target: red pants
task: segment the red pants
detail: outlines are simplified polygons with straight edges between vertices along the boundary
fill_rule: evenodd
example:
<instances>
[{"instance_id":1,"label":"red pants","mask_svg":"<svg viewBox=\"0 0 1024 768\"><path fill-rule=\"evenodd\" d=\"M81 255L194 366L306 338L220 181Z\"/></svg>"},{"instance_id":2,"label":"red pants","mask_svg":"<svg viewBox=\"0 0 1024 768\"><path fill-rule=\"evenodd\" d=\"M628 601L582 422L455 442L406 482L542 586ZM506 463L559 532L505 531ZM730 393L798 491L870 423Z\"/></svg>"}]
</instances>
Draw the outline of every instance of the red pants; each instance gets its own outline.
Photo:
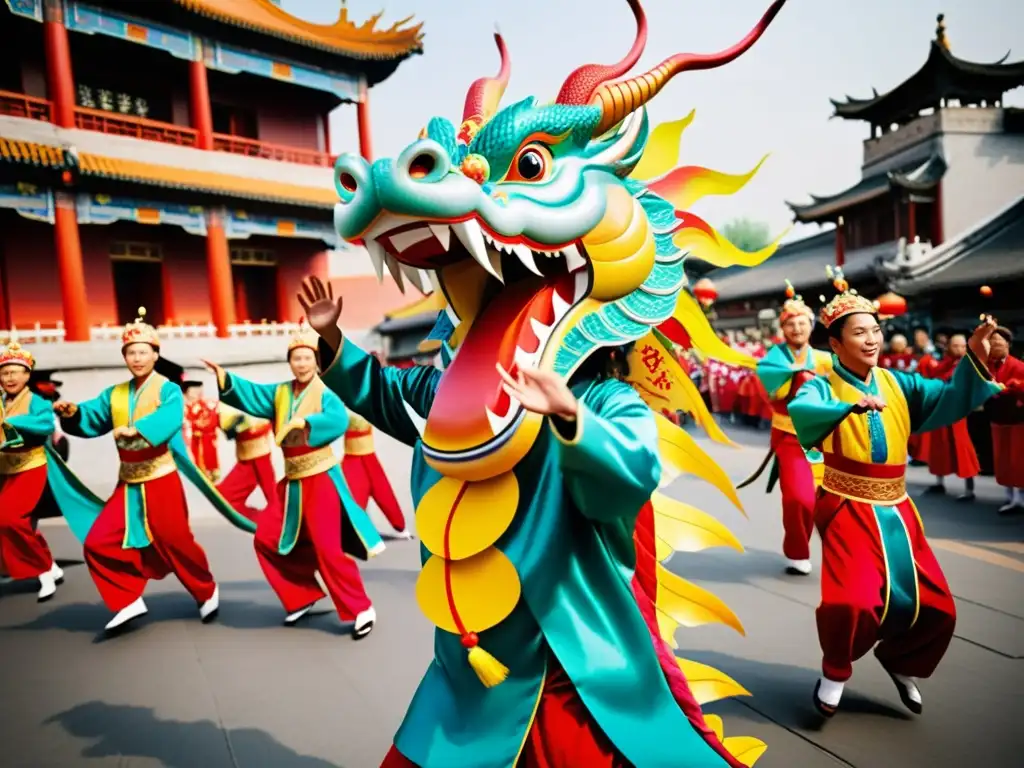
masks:
<instances>
[{"instance_id":1,"label":"red pants","mask_svg":"<svg viewBox=\"0 0 1024 768\"><path fill-rule=\"evenodd\" d=\"M153 544L143 549L127 549L122 546L125 533L125 486L120 482L87 535L84 547L85 561L105 605L114 612L120 611L142 596L147 580L160 580L172 572L198 604L203 604L213 596L215 585L205 553L196 541L189 525L187 504L179 475L176 472L145 483L147 517Z\"/></svg>"},{"instance_id":2,"label":"red pants","mask_svg":"<svg viewBox=\"0 0 1024 768\"><path fill-rule=\"evenodd\" d=\"M217 431L207 432L197 432L193 430L191 438L191 451L195 464L206 474L214 473L219 471L219 459L217 451Z\"/></svg>"},{"instance_id":3,"label":"red pants","mask_svg":"<svg viewBox=\"0 0 1024 768\"><path fill-rule=\"evenodd\" d=\"M631 768L631 764L622 757L588 712L569 678L553 656L549 656L549 670L533 723L515 768ZM393 746L381 764L381 768L418 768Z\"/></svg>"},{"instance_id":4,"label":"red pants","mask_svg":"<svg viewBox=\"0 0 1024 768\"><path fill-rule=\"evenodd\" d=\"M819 639L823 654L823 673L828 679L840 682L848 680L852 673L852 663L875 647L875 654L886 670L893 673L921 678L929 677L940 662L953 636L956 618L955 605L944 576L928 544L912 502L908 499L900 503L897 508L908 530L919 582L920 608L916 622L909 629L897 632L889 631L881 621L885 598L886 568L877 526L871 505L845 500L828 492L819 492L816 519L822 540L823 558L821 584L821 603L816 612Z\"/></svg>"},{"instance_id":5,"label":"red pants","mask_svg":"<svg viewBox=\"0 0 1024 768\"><path fill-rule=\"evenodd\" d=\"M968 431L967 423L965 419L948 426L927 432L928 450L927 460L929 472L935 476L942 477L954 474L961 479L972 478L980 473L980 465Z\"/></svg>"},{"instance_id":6,"label":"red pants","mask_svg":"<svg viewBox=\"0 0 1024 768\"><path fill-rule=\"evenodd\" d=\"M997 424L992 424L994 471L996 481L1000 486L1010 488L1019 488L1024 487L1024 424L1005 425Z\"/></svg>"},{"instance_id":7,"label":"red pants","mask_svg":"<svg viewBox=\"0 0 1024 768\"><path fill-rule=\"evenodd\" d=\"M15 580L34 578L50 570L53 564L53 559L45 539L36 529L39 508L44 502L47 480L47 467L43 466L13 475L0 476L0 570Z\"/></svg>"},{"instance_id":8,"label":"red pants","mask_svg":"<svg viewBox=\"0 0 1024 768\"><path fill-rule=\"evenodd\" d=\"M404 531L406 526L404 516L391 485L375 453L356 456L346 455L343 460L342 467L349 489L358 505L365 510L370 499L373 499L392 527L399 532Z\"/></svg>"},{"instance_id":9,"label":"red pants","mask_svg":"<svg viewBox=\"0 0 1024 768\"><path fill-rule=\"evenodd\" d=\"M814 524L814 511L816 487L811 467L795 435L773 428L771 432L771 446L778 460L779 482L782 499L782 511L784 532L783 547L784 556L792 560L807 560L811 557L809 544Z\"/></svg>"},{"instance_id":10,"label":"red pants","mask_svg":"<svg viewBox=\"0 0 1024 768\"><path fill-rule=\"evenodd\" d=\"M217 486L218 490L238 513L254 521L263 510L246 505L251 493L257 488L261 490L266 500L266 506L278 503L278 494L271 456L267 455L251 460L238 462Z\"/></svg>"},{"instance_id":11,"label":"red pants","mask_svg":"<svg viewBox=\"0 0 1024 768\"><path fill-rule=\"evenodd\" d=\"M371 602L367 595L356 562L342 551L342 508L336 489L328 474L322 473L301 480L303 497L301 527L297 543L289 554L281 555L278 550L285 509L286 479L279 484L279 503L270 505L259 516L254 545L263 572L287 612L293 613L325 596L314 575L318 569L341 619L345 621L355 620L357 614L370 608Z\"/></svg>"}]
</instances>

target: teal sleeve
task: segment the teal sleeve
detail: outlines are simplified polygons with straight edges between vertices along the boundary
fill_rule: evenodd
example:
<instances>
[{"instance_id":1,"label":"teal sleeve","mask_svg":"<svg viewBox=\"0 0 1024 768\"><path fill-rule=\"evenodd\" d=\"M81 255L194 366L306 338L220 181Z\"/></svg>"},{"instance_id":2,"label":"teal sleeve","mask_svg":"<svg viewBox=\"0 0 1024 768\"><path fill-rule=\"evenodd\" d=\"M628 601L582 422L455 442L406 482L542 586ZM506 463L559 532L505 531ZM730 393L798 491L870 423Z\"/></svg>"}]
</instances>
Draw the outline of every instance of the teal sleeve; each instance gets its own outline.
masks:
<instances>
[{"instance_id":1,"label":"teal sleeve","mask_svg":"<svg viewBox=\"0 0 1024 768\"><path fill-rule=\"evenodd\" d=\"M135 422L134 427L146 442L155 447L168 443L175 435L181 431L184 415L184 402L180 387L171 381L165 381L160 392L160 403L156 410Z\"/></svg>"},{"instance_id":2,"label":"teal sleeve","mask_svg":"<svg viewBox=\"0 0 1024 768\"><path fill-rule=\"evenodd\" d=\"M340 399L332 391L326 390L322 394L321 412L304 417L309 430L308 443L311 447L320 448L331 444L343 436L347 430L349 422L349 416Z\"/></svg>"},{"instance_id":3,"label":"teal sleeve","mask_svg":"<svg viewBox=\"0 0 1024 768\"><path fill-rule=\"evenodd\" d=\"M895 371L891 372L906 397L913 432L920 433L951 425L964 418L990 398L1001 391L1002 386L993 381L987 369L970 353L958 363L951 380L926 379L918 374Z\"/></svg>"},{"instance_id":4,"label":"teal sleeve","mask_svg":"<svg viewBox=\"0 0 1024 768\"><path fill-rule=\"evenodd\" d=\"M69 435L85 438L92 438L102 436L112 430L111 398L112 388L108 388L95 398L79 403L77 412L72 418L61 419L62 430Z\"/></svg>"},{"instance_id":5,"label":"teal sleeve","mask_svg":"<svg viewBox=\"0 0 1024 768\"><path fill-rule=\"evenodd\" d=\"M415 445L421 436L413 415L426 420L442 373L438 369L427 366L399 369L382 367L373 356L366 353L350 341L344 340L338 353L321 340L320 353L322 361L333 359L321 377L327 386L340 397L344 404L367 420L376 428L407 445Z\"/></svg>"},{"instance_id":6,"label":"teal sleeve","mask_svg":"<svg viewBox=\"0 0 1024 768\"><path fill-rule=\"evenodd\" d=\"M5 423L19 433L43 437L50 435L55 430L55 419L52 407L49 402L40 397L33 395L30 401L28 413L7 418Z\"/></svg>"},{"instance_id":7,"label":"teal sleeve","mask_svg":"<svg viewBox=\"0 0 1024 768\"><path fill-rule=\"evenodd\" d=\"M619 518L636 515L657 489L661 474L660 456L657 452L658 432L654 415L632 388L621 382L610 380L593 387L580 401L575 423L552 419L552 429L560 445L560 463L570 495L578 509L587 517L599 522L610 522Z\"/></svg>"},{"instance_id":8,"label":"teal sleeve","mask_svg":"<svg viewBox=\"0 0 1024 768\"><path fill-rule=\"evenodd\" d=\"M854 403L846 403L836 399L827 380L819 377L808 381L801 386L787 408L801 445L806 451L818 446L853 411Z\"/></svg>"},{"instance_id":9,"label":"teal sleeve","mask_svg":"<svg viewBox=\"0 0 1024 768\"><path fill-rule=\"evenodd\" d=\"M254 417L273 420L275 416L275 399L279 384L261 384L255 383L234 374L225 373L225 386L219 391L220 399L227 404Z\"/></svg>"},{"instance_id":10,"label":"teal sleeve","mask_svg":"<svg viewBox=\"0 0 1024 768\"><path fill-rule=\"evenodd\" d=\"M756 373L770 398L775 398L777 393L793 376L795 372L794 366L786 360L784 356L777 348L772 348L766 356L757 362Z\"/></svg>"}]
</instances>

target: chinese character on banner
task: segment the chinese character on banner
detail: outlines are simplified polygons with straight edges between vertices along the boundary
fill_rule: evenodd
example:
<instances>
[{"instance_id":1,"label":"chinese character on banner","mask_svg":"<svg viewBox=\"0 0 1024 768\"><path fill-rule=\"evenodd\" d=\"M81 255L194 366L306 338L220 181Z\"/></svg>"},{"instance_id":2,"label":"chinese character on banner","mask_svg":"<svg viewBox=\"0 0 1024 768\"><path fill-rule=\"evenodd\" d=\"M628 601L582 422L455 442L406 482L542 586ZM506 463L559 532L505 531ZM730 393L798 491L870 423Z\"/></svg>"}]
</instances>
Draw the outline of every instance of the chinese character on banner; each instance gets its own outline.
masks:
<instances>
[{"instance_id":1,"label":"chinese character on banner","mask_svg":"<svg viewBox=\"0 0 1024 768\"><path fill-rule=\"evenodd\" d=\"M146 118L149 112L148 102L144 99L140 97L135 99L134 110L136 115L141 118Z\"/></svg>"},{"instance_id":2,"label":"chinese character on banner","mask_svg":"<svg viewBox=\"0 0 1024 768\"><path fill-rule=\"evenodd\" d=\"M661 352L648 345L641 348L641 359L646 368L653 374L659 370L663 362L663 357Z\"/></svg>"},{"instance_id":3,"label":"chinese character on banner","mask_svg":"<svg viewBox=\"0 0 1024 768\"><path fill-rule=\"evenodd\" d=\"M107 111L113 111L114 108L113 95L111 91L104 89L100 89L97 94L97 98L100 109Z\"/></svg>"},{"instance_id":4,"label":"chinese character on banner","mask_svg":"<svg viewBox=\"0 0 1024 768\"><path fill-rule=\"evenodd\" d=\"M89 86L80 84L77 88L77 95L78 105L85 108L95 108L95 102L93 95L92 88Z\"/></svg>"},{"instance_id":5,"label":"chinese character on banner","mask_svg":"<svg viewBox=\"0 0 1024 768\"><path fill-rule=\"evenodd\" d=\"M670 390L672 386L666 371L661 371L657 377L653 378L648 378L649 382L660 390Z\"/></svg>"},{"instance_id":6,"label":"chinese character on banner","mask_svg":"<svg viewBox=\"0 0 1024 768\"><path fill-rule=\"evenodd\" d=\"M126 93L119 93L116 95L117 107L117 111L122 114L130 114L132 110L132 97Z\"/></svg>"}]
</instances>

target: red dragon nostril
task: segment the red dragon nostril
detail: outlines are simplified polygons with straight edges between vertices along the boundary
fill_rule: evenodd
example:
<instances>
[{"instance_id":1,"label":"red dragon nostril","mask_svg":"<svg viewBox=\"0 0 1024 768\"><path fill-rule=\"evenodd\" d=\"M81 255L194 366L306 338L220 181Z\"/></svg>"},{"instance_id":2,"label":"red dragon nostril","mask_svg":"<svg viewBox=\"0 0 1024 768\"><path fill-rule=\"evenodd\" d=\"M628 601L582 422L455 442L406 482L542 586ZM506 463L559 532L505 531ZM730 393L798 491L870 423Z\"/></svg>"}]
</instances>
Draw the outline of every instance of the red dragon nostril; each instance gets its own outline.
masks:
<instances>
[{"instance_id":1,"label":"red dragon nostril","mask_svg":"<svg viewBox=\"0 0 1024 768\"><path fill-rule=\"evenodd\" d=\"M353 194L357 189L357 182L353 175L346 173L341 173L339 177L339 182L343 189Z\"/></svg>"},{"instance_id":2,"label":"red dragon nostril","mask_svg":"<svg viewBox=\"0 0 1024 768\"><path fill-rule=\"evenodd\" d=\"M421 179L429 175L434 169L436 165L435 159L431 154L421 153L415 157L410 165L409 174L413 179Z\"/></svg>"}]
</instances>

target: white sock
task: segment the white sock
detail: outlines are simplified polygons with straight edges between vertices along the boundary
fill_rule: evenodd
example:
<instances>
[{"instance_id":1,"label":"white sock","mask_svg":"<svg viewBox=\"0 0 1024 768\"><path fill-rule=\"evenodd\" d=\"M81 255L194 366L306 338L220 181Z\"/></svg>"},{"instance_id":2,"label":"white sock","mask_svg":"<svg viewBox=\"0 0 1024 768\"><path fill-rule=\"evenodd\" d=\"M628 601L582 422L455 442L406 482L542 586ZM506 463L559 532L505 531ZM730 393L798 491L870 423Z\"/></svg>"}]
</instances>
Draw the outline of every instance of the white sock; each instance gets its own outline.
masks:
<instances>
[{"instance_id":1,"label":"white sock","mask_svg":"<svg viewBox=\"0 0 1024 768\"><path fill-rule=\"evenodd\" d=\"M1013 503L1019 504L1021 501L1021 489L1016 487L1010 489L1010 498L1009 500Z\"/></svg>"},{"instance_id":2,"label":"white sock","mask_svg":"<svg viewBox=\"0 0 1024 768\"><path fill-rule=\"evenodd\" d=\"M832 707L838 707L845 685L843 682L838 682L830 680L823 676L821 677L817 695L820 701Z\"/></svg>"},{"instance_id":3,"label":"white sock","mask_svg":"<svg viewBox=\"0 0 1024 768\"><path fill-rule=\"evenodd\" d=\"M944 487L944 477L940 476L934 476L936 480L936 485Z\"/></svg>"}]
</instances>

